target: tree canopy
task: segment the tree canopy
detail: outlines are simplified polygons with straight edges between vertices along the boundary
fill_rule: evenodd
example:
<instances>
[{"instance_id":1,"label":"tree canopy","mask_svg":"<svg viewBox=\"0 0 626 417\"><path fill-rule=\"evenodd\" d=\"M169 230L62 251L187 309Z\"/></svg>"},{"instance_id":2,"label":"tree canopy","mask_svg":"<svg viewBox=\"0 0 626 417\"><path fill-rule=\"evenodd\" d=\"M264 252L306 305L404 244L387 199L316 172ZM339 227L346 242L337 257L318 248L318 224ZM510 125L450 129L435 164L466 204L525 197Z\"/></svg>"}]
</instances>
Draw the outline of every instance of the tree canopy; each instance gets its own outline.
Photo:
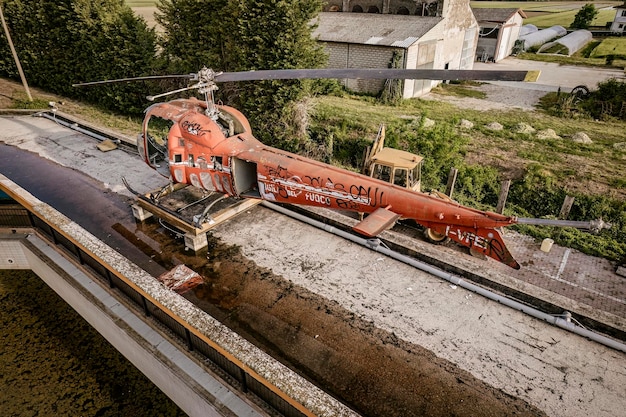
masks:
<instances>
[{"instance_id":1,"label":"tree canopy","mask_svg":"<svg viewBox=\"0 0 626 417\"><path fill-rule=\"evenodd\" d=\"M85 88L73 88L72 83L163 74L195 73L205 66L220 71L308 68L321 67L326 59L323 49L312 37L312 22L322 8L322 0L160 0L156 19L163 31L157 34L121 0L6 0L3 6L6 20L25 74L30 84L58 94L85 99L116 111L138 114L146 107L146 94L167 91L172 85L161 84L157 87L142 82L114 84ZM305 137L306 118L297 116L300 101L311 91L311 80L289 80L240 83L220 86L219 99L242 110L249 118L257 136L268 144L283 145L295 151ZM19 78L9 47L0 48L0 74L13 78ZM2 33L0 43L7 43Z\"/></svg>"},{"instance_id":2,"label":"tree canopy","mask_svg":"<svg viewBox=\"0 0 626 417\"><path fill-rule=\"evenodd\" d=\"M570 28L575 29L588 29L593 19L597 16L599 12L593 4L588 3L583 6L576 14L573 22L570 26Z\"/></svg>"},{"instance_id":3,"label":"tree canopy","mask_svg":"<svg viewBox=\"0 0 626 417\"><path fill-rule=\"evenodd\" d=\"M196 72L204 66L221 71L237 71L273 69L315 68L323 65L326 58L322 49L313 38L311 22L321 10L321 0L162 0L158 5L157 20L165 30L162 40L163 57L172 71ZM285 81L243 82L230 85L220 85L220 98L242 110L248 117L255 131L255 135L268 144L277 145L295 150L299 145L303 130L298 128L298 120L295 116L299 101L309 92L312 84L311 80L291 80Z\"/></svg>"},{"instance_id":4,"label":"tree canopy","mask_svg":"<svg viewBox=\"0 0 626 417\"><path fill-rule=\"evenodd\" d=\"M8 0L3 3L5 19L26 76L30 84L64 96L84 98L115 110L129 112L140 112L145 104L145 87L140 85L121 84L95 88L79 89L71 86L77 82L117 78L150 74L153 70L156 47L156 36L154 30L148 27L143 19L136 16L123 0ZM0 48L0 74L17 79L17 70L3 31L0 43L6 46Z\"/></svg>"}]
</instances>

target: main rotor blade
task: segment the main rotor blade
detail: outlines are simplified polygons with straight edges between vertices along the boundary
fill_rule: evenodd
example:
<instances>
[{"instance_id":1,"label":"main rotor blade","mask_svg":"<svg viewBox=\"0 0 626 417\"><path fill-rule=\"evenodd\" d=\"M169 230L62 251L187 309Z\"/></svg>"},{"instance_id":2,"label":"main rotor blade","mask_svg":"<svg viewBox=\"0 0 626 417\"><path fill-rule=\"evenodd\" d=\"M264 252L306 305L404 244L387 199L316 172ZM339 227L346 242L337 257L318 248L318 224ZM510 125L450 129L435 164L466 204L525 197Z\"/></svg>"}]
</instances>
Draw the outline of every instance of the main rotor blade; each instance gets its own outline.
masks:
<instances>
[{"instance_id":1,"label":"main rotor blade","mask_svg":"<svg viewBox=\"0 0 626 417\"><path fill-rule=\"evenodd\" d=\"M214 77L216 82L246 81L263 80L328 78L329 79L418 79L441 80L471 80L494 81L536 81L539 73L535 71L510 71L488 70L448 70L426 69L364 69L350 68L348 69L303 69L267 70L240 72L225 72Z\"/></svg>"},{"instance_id":2,"label":"main rotor blade","mask_svg":"<svg viewBox=\"0 0 626 417\"><path fill-rule=\"evenodd\" d=\"M73 87L90 86L95 85L115 83L148 80L153 80L175 78L180 78L197 79L197 74L182 74L180 75L174 75L152 76L147 76L127 78L107 80L98 81L81 83L72 84Z\"/></svg>"}]
</instances>

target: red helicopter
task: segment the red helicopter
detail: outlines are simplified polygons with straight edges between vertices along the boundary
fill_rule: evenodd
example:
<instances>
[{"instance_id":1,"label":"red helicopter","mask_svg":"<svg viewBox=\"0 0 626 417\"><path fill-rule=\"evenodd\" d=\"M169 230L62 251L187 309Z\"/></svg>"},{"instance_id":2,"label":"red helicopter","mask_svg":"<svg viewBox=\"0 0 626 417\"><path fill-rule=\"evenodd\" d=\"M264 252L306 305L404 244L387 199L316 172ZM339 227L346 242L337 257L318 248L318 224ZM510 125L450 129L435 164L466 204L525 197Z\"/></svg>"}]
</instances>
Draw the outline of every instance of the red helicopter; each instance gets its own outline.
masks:
<instances>
[{"instance_id":1,"label":"red helicopter","mask_svg":"<svg viewBox=\"0 0 626 417\"><path fill-rule=\"evenodd\" d=\"M522 71L384 70L287 70L220 73L205 68L197 74L183 75L197 82L176 92L197 89L204 94L205 100L193 98L157 103L147 108L138 147L144 162L174 182L186 184L240 198L262 199L272 202L305 205L357 212L368 215L352 229L365 236L373 237L392 226L398 219L411 219L438 235L449 238L467 247L516 269L521 268L507 248L498 228L518 223L518 218L471 208L424 193L415 191L364 175L352 172L265 145L254 137L247 118L233 107L215 104L212 93L217 89L216 82L247 80L309 78L478 79L522 81L528 74ZM149 124L154 117L173 122L165 139L155 139L149 133ZM106 82L130 81L134 78L79 84L75 85L88 85ZM173 92L147 97L151 101ZM140 77L146 79L160 77Z\"/></svg>"}]
</instances>

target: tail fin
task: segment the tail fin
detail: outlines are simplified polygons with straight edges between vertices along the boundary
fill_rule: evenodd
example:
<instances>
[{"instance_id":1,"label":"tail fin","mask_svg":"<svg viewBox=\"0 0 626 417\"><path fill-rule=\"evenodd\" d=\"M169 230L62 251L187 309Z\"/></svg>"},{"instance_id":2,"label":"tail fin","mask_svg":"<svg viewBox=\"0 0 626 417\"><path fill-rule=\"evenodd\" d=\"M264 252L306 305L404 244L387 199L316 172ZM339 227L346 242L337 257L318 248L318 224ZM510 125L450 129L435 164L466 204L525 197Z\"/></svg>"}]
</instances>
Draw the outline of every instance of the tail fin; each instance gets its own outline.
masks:
<instances>
[{"instance_id":1,"label":"tail fin","mask_svg":"<svg viewBox=\"0 0 626 417\"><path fill-rule=\"evenodd\" d=\"M437 225L431 225L431 229L446 236L462 245L466 246L475 251L486 255L515 269L520 269L520 266L508 250L501 235L496 229L488 228L474 228L462 226L453 226L441 224Z\"/></svg>"}]
</instances>

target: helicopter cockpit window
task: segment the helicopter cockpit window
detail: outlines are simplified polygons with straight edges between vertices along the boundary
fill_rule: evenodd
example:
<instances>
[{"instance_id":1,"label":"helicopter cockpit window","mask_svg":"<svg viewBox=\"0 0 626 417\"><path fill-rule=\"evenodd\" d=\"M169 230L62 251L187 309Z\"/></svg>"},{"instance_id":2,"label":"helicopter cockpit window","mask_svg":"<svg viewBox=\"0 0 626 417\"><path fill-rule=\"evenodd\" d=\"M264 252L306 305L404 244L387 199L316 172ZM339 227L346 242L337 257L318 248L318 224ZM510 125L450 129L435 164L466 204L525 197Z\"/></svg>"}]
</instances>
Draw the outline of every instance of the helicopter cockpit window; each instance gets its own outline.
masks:
<instances>
[{"instance_id":1,"label":"helicopter cockpit window","mask_svg":"<svg viewBox=\"0 0 626 417\"><path fill-rule=\"evenodd\" d=\"M374 170L373 178L379 179L386 182L390 182L391 176L391 167L384 165L376 164Z\"/></svg>"},{"instance_id":2,"label":"helicopter cockpit window","mask_svg":"<svg viewBox=\"0 0 626 417\"><path fill-rule=\"evenodd\" d=\"M173 122L157 116L151 116L145 123L145 130L138 139L138 151L144 160L149 161L150 165L158 171L162 176L170 176L169 166L168 135Z\"/></svg>"},{"instance_id":3,"label":"helicopter cockpit window","mask_svg":"<svg viewBox=\"0 0 626 417\"><path fill-rule=\"evenodd\" d=\"M220 112L217 119L218 125L221 129L223 134L227 137L232 137L235 133L235 127L234 122L231 116L227 114Z\"/></svg>"},{"instance_id":4,"label":"helicopter cockpit window","mask_svg":"<svg viewBox=\"0 0 626 417\"><path fill-rule=\"evenodd\" d=\"M223 160L221 156L212 156L211 159L215 170L222 171L222 162Z\"/></svg>"},{"instance_id":5,"label":"helicopter cockpit window","mask_svg":"<svg viewBox=\"0 0 626 417\"><path fill-rule=\"evenodd\" d=\"M407 183L407 170L403 168L396 168L394 171L394 179L393 183L396 185L403 187L406 187Z\"/></svg>"}]
</instances>

